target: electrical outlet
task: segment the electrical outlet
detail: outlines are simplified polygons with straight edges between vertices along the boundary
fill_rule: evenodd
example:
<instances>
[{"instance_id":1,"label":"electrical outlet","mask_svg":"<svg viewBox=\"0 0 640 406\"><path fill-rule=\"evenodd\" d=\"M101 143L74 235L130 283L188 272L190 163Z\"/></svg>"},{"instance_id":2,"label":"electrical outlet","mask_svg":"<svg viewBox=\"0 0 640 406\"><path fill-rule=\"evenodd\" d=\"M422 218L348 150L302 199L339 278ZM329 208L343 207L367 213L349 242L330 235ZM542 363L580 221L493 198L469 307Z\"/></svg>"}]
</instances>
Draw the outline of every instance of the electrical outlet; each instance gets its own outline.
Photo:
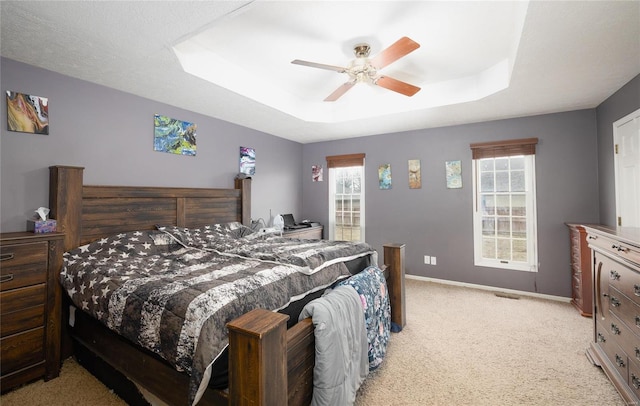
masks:
<instances>
[{"instance_id":1,"label":"electrical outlet","mask_svg":"<svg viewBox=\"0 0 640 406\"><path fill-rule=\"evenodd\" d=\"M433 255L430 259L431 265L436 265L437 261L436 263L436 257L434 256Z\"/></svg>"},{"instance_id":2,"label":"electrical outlet","mask_svg":"<svg viewBox=\"0 0 640 406\"><path fill-rule=\"evenodd\" d=\"M427 255L425 255L424 258L424 264L430 264L431 262L431 257Z\"/></svg>"}]
</instances>

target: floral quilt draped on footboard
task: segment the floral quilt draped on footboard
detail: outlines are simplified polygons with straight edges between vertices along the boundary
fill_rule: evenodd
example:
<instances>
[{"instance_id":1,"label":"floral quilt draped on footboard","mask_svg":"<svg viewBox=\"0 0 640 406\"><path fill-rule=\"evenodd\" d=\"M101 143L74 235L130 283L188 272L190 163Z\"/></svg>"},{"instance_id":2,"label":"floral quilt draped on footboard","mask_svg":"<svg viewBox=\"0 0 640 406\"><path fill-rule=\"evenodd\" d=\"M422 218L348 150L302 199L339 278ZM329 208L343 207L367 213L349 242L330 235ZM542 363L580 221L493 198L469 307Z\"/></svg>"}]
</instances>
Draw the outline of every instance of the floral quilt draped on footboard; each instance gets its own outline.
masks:
<instances>
[{"instance_id":1,"label":"floral quilt draped on footboard","mask_svg":"<svg viewBox=\"0 0 640 406\"><path fill-rule=\"evenodd\" d=\"M371 371L379 367L382 362L385 355L390 334L391 318L391 311L389 297L385 278L383 272L378 268L374 266L370 266L356 275L340 283L340 285L347 285L353 287L359 295L365 312L365 320L368 342L369 370Z\"/></svg>"}]
</instances>

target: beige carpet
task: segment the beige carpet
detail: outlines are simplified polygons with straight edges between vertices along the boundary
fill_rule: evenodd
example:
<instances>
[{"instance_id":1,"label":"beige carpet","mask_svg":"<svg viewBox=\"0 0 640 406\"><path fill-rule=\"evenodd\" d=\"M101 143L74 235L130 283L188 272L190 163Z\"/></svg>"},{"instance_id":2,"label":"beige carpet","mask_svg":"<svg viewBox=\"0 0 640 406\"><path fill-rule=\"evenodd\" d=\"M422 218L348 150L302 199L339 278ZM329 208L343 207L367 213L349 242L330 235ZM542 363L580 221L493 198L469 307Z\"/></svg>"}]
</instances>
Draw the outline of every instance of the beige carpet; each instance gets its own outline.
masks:
<instances>
[{"instance_id":1,"label":"beige carpet","mask_svg":"<svg viewBox=\"0 0 640 406\"><path fill-rule=\"evenodd\" d=\"M379 369L371 374L359 391L356 406L393 405L453 405L494 406L498 405L621 406L625 404L600 369L592 365L584 355L591 336L592 320L582 317L570 304L524 297L517 299L499 297L491 292L407 279L406 287L407 305L407 325L401 334L393 334L385 361ZM1 406L19 405L50 406L75 405L116 406L125 404L69 358L64 362L60 378L47 382L39 381L0 397Z\"/></svg>"}]
</instances>

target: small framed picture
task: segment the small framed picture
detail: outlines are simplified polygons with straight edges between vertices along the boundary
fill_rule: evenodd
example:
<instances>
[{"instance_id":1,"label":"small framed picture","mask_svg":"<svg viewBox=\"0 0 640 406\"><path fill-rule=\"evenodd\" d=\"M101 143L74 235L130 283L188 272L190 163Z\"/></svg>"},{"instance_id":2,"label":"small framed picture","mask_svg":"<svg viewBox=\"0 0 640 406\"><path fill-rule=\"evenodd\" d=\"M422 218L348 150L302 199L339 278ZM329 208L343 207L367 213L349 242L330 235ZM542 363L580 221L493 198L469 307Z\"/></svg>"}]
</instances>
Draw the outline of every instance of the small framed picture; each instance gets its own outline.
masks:
<instances>
[{"instance_id":1,"label":"small framed picture","mask_svg":"<svg viewBox=\"0 0 640 406\"><path fill-rule=\"evenodd\" d=\"M421 189L421 167L419 159L413 159L408 161L408 165L409 187L411 189Z\"/></svg>"},{"instance_id":2,"label":"small framed picture","mask_svg":"<svg viewBox=\"0 0 640 406\"><path fill-rule=\"evenodd\" d=\"M20 93L11 91L6 91L7 117L7 130L9 131L49 135L49 127L48 98Z\"/></svg>"},{"instance_id":3,"label":"small framed picture","mask_svg":"<svg viewBox=\"0 0 640 406\"><path fill-rule=\"evenodd\" d=\"M446 182L447 188L452 189L462 188L461 165L461 160L455 161L445 161Z\"/></svg>"},{"instance_id":4,"label":"small framed picture","mask_svg":"<svg viewBox=\"0 0 640 406\"><path fill-rule=\"evenodd\" d=\"M379 188L383 190L387 190L392 188L391 165L389 164L384 164L379 166L378 175L379 173Z\"/></svg>"},{"instance_id":5,"label":"small framed picture","mask_svg":"<svg viewBox=\"0 0 640 406\"><path fill-rule=\"evenodd\" d=\"M240 173L242 173L250 176L255 175L256 158L255 149L248 147L240 147Z\"/></svg>"},{"instance_id":6,"label":"small framed picture","mask_svg":"<svg viewBox=\"0 0 640 406\"><path fill-rule=\"evenodd\" d=\"M193 123L172 118L158 114L154 114L154 150L156 151L180 155L195 156L197 151L196 136L197 125Z\"/></svg>"},{"instance_id":7,"label":"small framed picture","mask_svg":"<svg viewBox=\"0 0 640 406\"><path fill-rule=\"evenodd\" d=\"M312 178L313 182L319 182L323 181L323 167L320 165L313 165L312 168Z\"/></svg>"}]
</instances>

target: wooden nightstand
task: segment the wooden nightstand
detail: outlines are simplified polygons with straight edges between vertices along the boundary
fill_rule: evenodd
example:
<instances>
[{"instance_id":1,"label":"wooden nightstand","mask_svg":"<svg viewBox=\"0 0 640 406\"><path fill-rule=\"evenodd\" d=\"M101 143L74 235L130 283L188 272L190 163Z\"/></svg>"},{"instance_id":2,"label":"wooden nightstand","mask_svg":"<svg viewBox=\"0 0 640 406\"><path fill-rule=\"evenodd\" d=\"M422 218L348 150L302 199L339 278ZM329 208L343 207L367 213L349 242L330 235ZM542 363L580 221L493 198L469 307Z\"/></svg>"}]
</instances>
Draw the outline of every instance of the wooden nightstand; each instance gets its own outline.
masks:
<instances>
[{"instance_id":1,"label":"wooden nightstand","mask_svg":"<svg viewBox=\"0 0 640 406\"><path fill-rule=\"evenodd\" d=\"M48 380L58 377L60 369L61 290L59 282L59 275L62 265L63 243L64 233L37 234L29 232L0 233L0 356L2 360L0 367L0 388L3 393L19 385L41 378Z\"/></svg>"},{"instance_id":2,"label":"wooden nightstand","mask_svg":"<svg viewBox=\"0 0 640 406\"><path fill-rule=\"evenodd\" d=\"M289 238L308 239L323 239L323 226L319 226L315 226L303 228L288 230L283 230L283 237Z\"/></svg>"}]
</instances>

